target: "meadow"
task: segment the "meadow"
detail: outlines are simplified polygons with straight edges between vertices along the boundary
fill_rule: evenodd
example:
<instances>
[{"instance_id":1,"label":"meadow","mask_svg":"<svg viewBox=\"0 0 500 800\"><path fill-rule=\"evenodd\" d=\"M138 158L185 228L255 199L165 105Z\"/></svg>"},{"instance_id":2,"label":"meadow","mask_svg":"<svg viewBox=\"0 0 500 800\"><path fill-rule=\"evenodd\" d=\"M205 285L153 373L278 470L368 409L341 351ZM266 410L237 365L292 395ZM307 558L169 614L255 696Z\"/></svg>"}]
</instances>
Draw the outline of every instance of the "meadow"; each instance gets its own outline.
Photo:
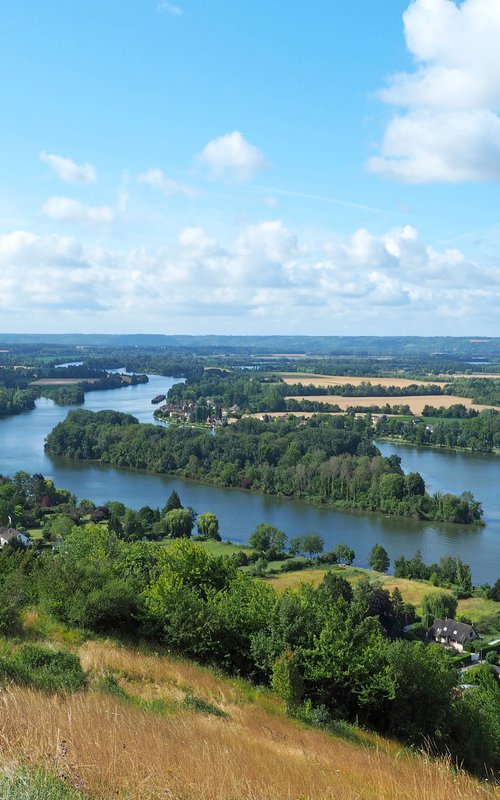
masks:
<instances>
[{"instance_id":1,"label":"meadow","mask_svg":"<svg viewBox=\"0 0 500 800\"><path fill-rule=\"evenodd\" d=\"M489 788L454 768L446 759L435 760L371 733L339 723L337 732L320 730L286 717L280 701L270 692L166 654L121 646L108 640L92 640L73 648L88 674L88 690L64 695L43 693L27 687L9 686L0 695L0 761L7 775L16 776L16 770L44 770L52 777L53 792L41 795L46 800L69 797L99 800L156 800L161 797L183 800L333 800L487 800L493 796ZM11 792L0 775L1 796L10 800L27 800L31 795ZM37 619L31 616L32 633L36 633Z\"/></svg>"}]
</instances>

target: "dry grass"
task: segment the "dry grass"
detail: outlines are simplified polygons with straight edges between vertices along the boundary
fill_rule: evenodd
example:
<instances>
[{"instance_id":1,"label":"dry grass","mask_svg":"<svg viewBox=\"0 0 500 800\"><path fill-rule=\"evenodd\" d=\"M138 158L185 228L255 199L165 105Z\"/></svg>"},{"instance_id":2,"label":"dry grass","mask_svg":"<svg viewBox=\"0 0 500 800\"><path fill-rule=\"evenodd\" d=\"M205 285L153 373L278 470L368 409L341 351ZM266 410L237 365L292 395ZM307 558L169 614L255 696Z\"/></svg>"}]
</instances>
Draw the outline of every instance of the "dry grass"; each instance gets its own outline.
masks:
<instances>
[{"instance_id":1,"label":"dry grass","mask_svg":"<svg viewBox=\"0 0 500 800\"><path fill-rule=\"evenodd\" d=\"M320 584L327 571L332 571L354 584L365 577L380 581L384 589L392 592L397 586L403 597L404 601L419 606L424 596L436 592L444 592L451 593L451 590L441 587L436 587L428 583L402 578L396 578L392 576L366 569L334 567L329 570L313 568L295 572L290 572L275 576L267 580L276 590L281 591L291 588L296 588L302 583L309 583L316 586Z\"/></svg>"},{"instance_id":2,"label":"dry grass","mask_svg":"<svg viewBox=\"0 0 500 800\"><path fill-rule=\"evenodd\" d=\"M405 405L409 406L414 415L421 415L425 405L447 408L456 404L461 404L468 408L479 410L494 409L495 406L472 403L471 399L464 398L452 395L418 395L385 397L377 396L359 396L353 397L329 395L302 395L285 398L299 401L306 400L313 402L320 402L339 406L342 411L352 406L360 406L365 407L391 405L389 406Z\"/></svg>"},{"instance_id":3,"label":"dry grass","mask_svg":"<svg viewBox=\"0 0 500 800\"><path fill-rule=\"evenodd\" d=\"M281 715L270 716L253 703L245 705L229 720L184 711L168 717L141 711L127 703L93 692L65 697L44 695L28 689L15 688L0 695L0 756L4 763L48 764L71 783L83 786L90 797L100 800L123 798L130 800L155 800L162 797L178 800L338 800L491 800L491 793L465 775L453 776L446 764L408 755L391 745L371 750L334 739L318 731L300 729Z\"/></svg>"}]
</instances>

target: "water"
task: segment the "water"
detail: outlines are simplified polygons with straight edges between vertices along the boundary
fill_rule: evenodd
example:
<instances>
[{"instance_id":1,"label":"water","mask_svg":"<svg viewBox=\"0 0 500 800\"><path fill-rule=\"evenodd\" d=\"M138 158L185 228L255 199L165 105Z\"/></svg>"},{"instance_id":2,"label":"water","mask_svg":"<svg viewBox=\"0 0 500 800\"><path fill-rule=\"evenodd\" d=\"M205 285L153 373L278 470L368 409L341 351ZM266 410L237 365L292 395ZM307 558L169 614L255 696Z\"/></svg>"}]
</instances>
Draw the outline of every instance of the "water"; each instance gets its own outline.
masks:
<instances>
[{"instance_id":1,"label":"water","mask_svg":"<svg viewBox=\"0 0 500 800\"><path fill-rule=\"evenodd\" d=\"M195 482L101 465L49 457L43 450L44 439L53 427L66 416L69 408L56 406L51 400L40 399L35 410L21 415L0 419L0 473L12 476L18 470L43 473L59 486L70 490L79 498L89 498L98 504L117 499L134 508L146 505L161 507L175 487L184 505L191 505L200 513L209 509L219 517L223 538L243 543L258 523L268 522L282 528L290 538L311 531L319 532L325 538L327 550L342 541L348 542L356 552L356 564L366 566L371 547L376 541L384 546L392 559L402 554L410 556L420 547L425 561L432 562L447 554L457 555L472 565L474 583L494 582L500 575L500 458L377 443L384 455L399 454L405 471L420 471L426 481L429 491L450 491L457 494L470 489L484 505L486 526L480 528L445 525L384 517L380 515L348 514L274 497L267 497L238 490L217 488ZM135 415L141 422L154 422L152 399L156 394L165 394L178 379L150 375L150 383L113 390L89 392L83 407L94 411L110 408Z\"/></svg>"}]
</instances>

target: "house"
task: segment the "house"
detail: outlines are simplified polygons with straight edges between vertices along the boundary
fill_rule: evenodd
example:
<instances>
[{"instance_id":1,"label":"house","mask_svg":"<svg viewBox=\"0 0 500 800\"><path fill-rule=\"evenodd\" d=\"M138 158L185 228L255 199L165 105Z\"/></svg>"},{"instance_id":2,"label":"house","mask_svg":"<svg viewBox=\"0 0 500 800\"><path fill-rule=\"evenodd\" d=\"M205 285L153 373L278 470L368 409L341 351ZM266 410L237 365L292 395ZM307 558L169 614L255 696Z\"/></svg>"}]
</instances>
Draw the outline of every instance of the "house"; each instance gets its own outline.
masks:
<instances>
[{"instance_id":1,"label":"house","mask_svg":"<svg viewBox=\"0 0 500 800\"><path fill-rule=\"evenodd\" d=\"M452 647L461 653L464 649L464 645L477 639L481 638L475 629L473 625L461 622L451 619L435 619L433 624L427 634L428 638L433 639L437 642Z\"/></svg>"},{"instance_id":2,"label":"house","mask_svg":"<svg viewBox=\"0 0 500 800\"><path fill-rule=\"evenodd\" d=\"M31 543L29 538L27 535L12 528L0 527L0 548L3 548L6 544L10 544L14 542L17 542L21 544L25 547L28 547Z\"/></svg>"}]
</instances>

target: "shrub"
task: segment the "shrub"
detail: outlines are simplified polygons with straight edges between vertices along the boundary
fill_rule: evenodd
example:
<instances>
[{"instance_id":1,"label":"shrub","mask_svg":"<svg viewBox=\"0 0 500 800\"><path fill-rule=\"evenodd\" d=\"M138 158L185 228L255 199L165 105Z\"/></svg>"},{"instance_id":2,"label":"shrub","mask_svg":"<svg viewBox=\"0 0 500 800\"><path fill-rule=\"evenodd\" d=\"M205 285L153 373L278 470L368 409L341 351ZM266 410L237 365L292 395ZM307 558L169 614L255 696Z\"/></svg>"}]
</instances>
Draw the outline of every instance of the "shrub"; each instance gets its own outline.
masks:
<instances>
[{"instance_id":1,"label":"shrub","mask_svg":"<svg viewBox=\"0 0 500 800\"><path fill-rule=\"evenodd\" d=\"M46 692L63 691L71 692L80 690L85 686L86 676L76 655L60 650L54 650L34 644L28 644L19 648L6 663L6 676L18 683L29 685Z\"/></svg>"},{"instance_id":2,"label":"shrub","mask_svg":"<svg viewBox=\"0 0 500 800\"><path fill-rule=\"evenodd\" d=\"M226 712L204 699L191 693L186 693L184 700L184 705L188 708L199 713L212 715L224 718L228 716Z\"/></svg>"}]
</instances>

